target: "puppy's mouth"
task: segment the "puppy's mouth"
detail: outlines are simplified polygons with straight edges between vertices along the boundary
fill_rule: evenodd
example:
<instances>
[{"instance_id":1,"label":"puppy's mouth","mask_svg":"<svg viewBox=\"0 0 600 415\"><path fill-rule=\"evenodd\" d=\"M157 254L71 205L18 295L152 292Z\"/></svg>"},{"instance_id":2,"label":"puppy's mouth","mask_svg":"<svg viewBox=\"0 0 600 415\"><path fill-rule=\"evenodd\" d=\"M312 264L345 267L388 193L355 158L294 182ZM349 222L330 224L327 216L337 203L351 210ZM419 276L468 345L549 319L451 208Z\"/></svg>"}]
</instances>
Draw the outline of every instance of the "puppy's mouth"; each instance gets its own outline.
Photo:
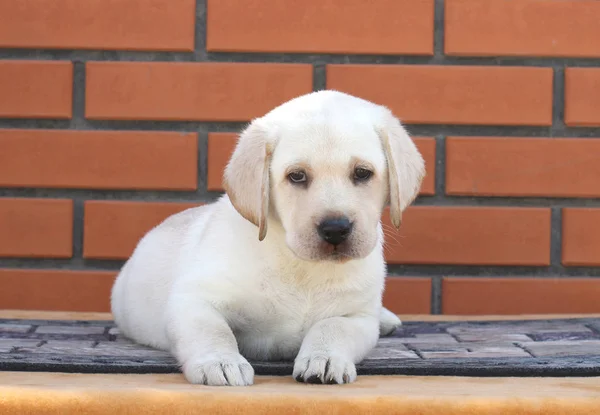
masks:
<instances>
[{"instance_id":1,"label":"puppy's mouth","mask_svg":"<svg viewBox=\"0 0 600 415\"><path fill-rule=\"evenodd\" d=\"M300 245L298 246L293 243L289 243L288 246L293 254L300 259L312 262L329 262L338 264L342 264L354 260L360 259L364 257L351 240L345 241L337 245L330 244L322 240L313 241L311 245Z\"/></svg>"},{"instance_id":2,"label":"puppy's mouth","mask_svg":"<svg viewBox=\"0 0 600 415\"><path fill-rule=\"evenodd\" d=\"M349 253L349 247L347 243L343 243L339 245L332 245L327 243L323 243L320 248L323 256L323 259L331 261L340 263L344 263L356 258Z\"/></svg>"}]
</instances>

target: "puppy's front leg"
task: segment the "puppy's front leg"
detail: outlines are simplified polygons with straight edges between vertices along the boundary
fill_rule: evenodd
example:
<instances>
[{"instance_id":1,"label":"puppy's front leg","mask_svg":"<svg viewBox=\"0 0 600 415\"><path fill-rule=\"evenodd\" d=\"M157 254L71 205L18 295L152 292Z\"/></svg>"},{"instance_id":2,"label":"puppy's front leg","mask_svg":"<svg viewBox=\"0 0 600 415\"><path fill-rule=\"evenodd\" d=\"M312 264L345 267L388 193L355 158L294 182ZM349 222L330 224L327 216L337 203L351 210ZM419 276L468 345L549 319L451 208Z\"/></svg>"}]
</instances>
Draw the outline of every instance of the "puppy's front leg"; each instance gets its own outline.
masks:
<instances>
[{"instance_id":1,"label":"puppy's front leg","mask_svg":"<svg viewBox=\"0 0 600 415\"><path fill-rule=\"evenodd\" d=\"M192 303L179 299L170 309L168 332L171 345L171 351L182 366L183 373L190 383L218 386L224 385L237 386L244 386L253 384L254 370L245 358L240 354L234 334L223 316L209 304L196 300Z\"/></svg>"},{"instance_id":2,"label":"puppy's front leg","mask_svg":"<svg viewBox=\"0 0 600 415\"><path fill-rule=\"evenodd\" d=\"M311 383L352 383L356 378L356 371L355 364L360 362L376 345L379 335L379 316L362 315L344 317L334 317L322 320L316 323L308 332L302 343L300 350L294 364L293 376L297 381Z\"/></svg>"}]
</instances>

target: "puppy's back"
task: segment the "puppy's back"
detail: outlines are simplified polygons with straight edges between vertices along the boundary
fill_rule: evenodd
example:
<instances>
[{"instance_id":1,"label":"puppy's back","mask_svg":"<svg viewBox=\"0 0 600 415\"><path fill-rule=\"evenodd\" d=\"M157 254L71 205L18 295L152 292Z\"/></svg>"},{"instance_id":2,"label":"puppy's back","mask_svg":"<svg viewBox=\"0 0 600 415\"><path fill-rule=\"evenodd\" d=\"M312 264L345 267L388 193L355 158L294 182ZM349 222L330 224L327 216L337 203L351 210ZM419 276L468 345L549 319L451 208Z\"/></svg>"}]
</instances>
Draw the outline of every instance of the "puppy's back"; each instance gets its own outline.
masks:
<instances>
[{"instance_id":1,"label":"puppy's back","mask_svg":"<svg viewBox=\"0 0 600 415\"><path fill-rule=\"evenodd\" d=\"M164 311L184 246L190 232L200 235L215 205L206 205L185 210L169 217L148 232L138 243L131 256L125 264L117 277L112 290L111 301L112 312L116 322L125 335L141 343L164 349L169 348L165 330Z\"/></svg>"}]
</instances>

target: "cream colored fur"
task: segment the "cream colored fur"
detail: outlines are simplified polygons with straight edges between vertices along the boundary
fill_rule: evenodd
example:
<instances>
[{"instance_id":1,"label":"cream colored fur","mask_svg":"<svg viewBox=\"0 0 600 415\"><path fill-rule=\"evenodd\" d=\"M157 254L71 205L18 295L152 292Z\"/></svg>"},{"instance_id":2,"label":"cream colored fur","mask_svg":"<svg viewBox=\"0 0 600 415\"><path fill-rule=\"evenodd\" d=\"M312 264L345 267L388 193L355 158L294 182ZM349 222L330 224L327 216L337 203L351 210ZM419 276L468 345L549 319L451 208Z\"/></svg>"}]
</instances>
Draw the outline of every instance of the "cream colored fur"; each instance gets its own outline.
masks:
<instances>
[{"instance_id":1,"label":"cream colored fur","mask_svg":"<svg viewBox=\"0 0 600 415\"><path fill-rule=\"evenodd\" d=\"M144 236L118 276L112 291L112 312L121 331L135 341L171 352L182 366L183 373L190 382L211 385L252 385L255 372L246 359L294 359L294 377L302 382L345 383L356 380L356 366L375 346L379 336L389 333L401 324L399 318L381 306L386 272L383 251L383 233L380 220L383 207L390 202L392 222L399 227L402 211L416 198L424 173L424 161L403 127L387 108L337 91L320 91L293 99L255 120L243 131L223 177L227 193L216 202L173 215ZM349 238L335 250L320 238L316 228L320 221L332 215L346 215L354 224ZM304 171L308 179L304 186L289 182L290 171ZM353 175L357 167L371 169L372 175L366 182L356 182Z\"/></svg>"}]
</instances>

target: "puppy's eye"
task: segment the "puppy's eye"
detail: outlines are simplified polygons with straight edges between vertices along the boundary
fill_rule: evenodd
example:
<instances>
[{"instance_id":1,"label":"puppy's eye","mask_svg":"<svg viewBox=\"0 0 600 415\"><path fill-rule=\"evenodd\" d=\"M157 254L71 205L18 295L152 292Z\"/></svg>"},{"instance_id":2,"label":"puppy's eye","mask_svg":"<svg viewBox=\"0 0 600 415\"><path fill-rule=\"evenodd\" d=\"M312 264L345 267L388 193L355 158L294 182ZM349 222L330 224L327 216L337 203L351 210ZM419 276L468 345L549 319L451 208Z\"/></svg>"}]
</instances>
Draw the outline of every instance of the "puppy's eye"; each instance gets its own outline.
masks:
<instances>
[{"instance_id":1,"label":"puppy's eye","mask_svg":"<svg viewBox=\"0 0 600 415\"><path fill-rule=\"evenodd\" d=\"M371 177L372 173L371 171L364 168L355 168L354 175L354 180L357 181L365 181L369 179Z\"/></svg>"},{"instance_id":2,"label":"puppy's eye","mask_svg":"<svg viewBox=\"0 0 600 415\"><path fill-rule=\"evenodd\" d=\"M306 174L302 171L295 171L288 174L288 179L293 183L303 183L307 181L307 179Z\"/></svg>"}]
</instances>

